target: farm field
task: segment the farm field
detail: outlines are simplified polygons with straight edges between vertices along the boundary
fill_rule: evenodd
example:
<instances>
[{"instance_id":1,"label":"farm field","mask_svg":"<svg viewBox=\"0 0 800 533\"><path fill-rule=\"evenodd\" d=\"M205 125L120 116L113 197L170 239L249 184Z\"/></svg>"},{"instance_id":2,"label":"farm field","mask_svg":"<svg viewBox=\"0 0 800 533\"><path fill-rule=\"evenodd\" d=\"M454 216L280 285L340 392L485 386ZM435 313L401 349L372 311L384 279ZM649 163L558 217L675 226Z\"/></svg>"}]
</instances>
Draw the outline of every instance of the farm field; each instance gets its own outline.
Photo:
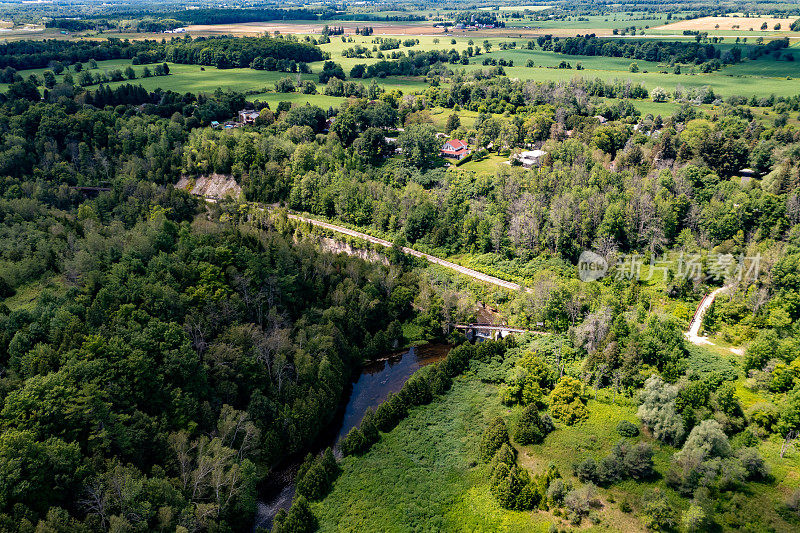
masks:
<instances>
[{"instance_id":1,"label":"farm field","mask_svg":"<svg viewBox=\"0 0 800 533\"><path fill-rule=\"evenodd\" d=\"M750 76L728 76L723 73L684 75L665 74L656 72L644 72L632 73L621 70L592 69L586 68L581 71L570 69L517 67L515 61L515 66L503 68L509 77L523 80L544 81L567 81L576 77L581 77L589 79L599 78L605 81L628 80L634 83L642 83L648 90L658 86L673 91L679 86L686 88L698 88L709 86L720 96L741 95L749 96L754 95L765 96L772 94L779 96L792 96L798 93L796 80L783 78L757 78ZM472 63L470 69L477 70L485 67ZM572 57L572 61L577 61L578 57Z\"/></svg>"},{"instance_id":2,"label":"farm field","mask_svg":"<svg viewBox=\"0 0 800 533\"><path fill-rule=\"evenodd\" d=\"M685 89L709 86L719 95L793 96L798 92L796 78L800 78L800 50L796 45L785 50L782 57L791 54L796 61L776 60L769 56L726 66L720 71L700 74L694 66L683 66L683 74L673 74L669 65L626 58L564 55L538 49L524 49L527 39L490 38L445 36L421 36L418 44L411 47L401 46L400 51L438 49L464 51L470 46L485 46L485 42L491 43L491 50L471 58L469 65L450 65L455 70L462 68L468 72L488 68L481 63L486 59L513 61L514 67L503 67L510 78L538 81L567 81L576 77L599 78L606 81L623 80L643 84L648 90L660 85L671 92L680 86ZM284 100L332 105L338 100L320 95L306 96L295 94L285 97L268 94L278 79L289 76L297 80L309 79L318 82L317 74L295 74L247 69L220 69L195 65L170 64L170 76L141 78L144 66L133 66L138 78L132 82L151 90L159 88L180 92L209 93L219 88L255 93L259 98L270 102ZM373 64L378 58L344 58L341 53L357 44L371 47L374 37L357 37L351 43L335 38L320 48L331 54L331 60L341 64L346 74L357 64ZM420 78L390 77L376 80L386 89L399 89L405 94L424 90L429 86ZM130 63L127 59L98 62L99 70L125 69ZM32 69L20 73L41 75L45 69ZM322 62L309 64L315 73L322 69ZM502 50L501 45L516 42L516 48ZM638 72L630 72L632 62L638 66ZM129 81L108 83L112 87ZM557 68L568 63L571 68ZM368 84L371 80L363 78L362 83ZM533 67L527 67L528 60L533 62ZM726 42L723 47L734 46ZM321 94L325 88L317 87ZM582 70L575 70L580 63Z\"/></svg>"},{"instance_id":3,"label":"farm field","mask_svg":"<svg viewBox=\"0 0 800 533\"><path fill-rule=\"evenodd\" d=\"M575 16L567 19L547 20L515 20L507 22L507 28L521 26L536 29L575 30L603 30L624 29L632 26L641 27L653 27L662 25L667 22L667 14L657 14L640 12L630 14L622 13L611 13L600 15Z\"/></svg>"},{"instance_id":4,"label":"farm field","mask_svg":"<svg viewBox=\"0 0 800 533\"><path fill-rule=\"evenodd\" d=\"M632 83L642 83L648 90L660 85L671 92L680 87L686 89L710 86L717 95L791 96L797 94L797 80L800 76L800 61L777 61L768 57L727 66L720 71L709 73L692 73L693 67L685 65L683 74L662 73L670 67L658 63L624 58L573 56L537 50L517 49L499 50L499 43L507 40L489 40L493 45L492 51L472 58L469 66L453 65L454 69L464 68L467 72L489 68L481 64L485 58L513 61L514 67L505 66L504 70L510 78L538 81L567 81L577 77L590 79L599 78L607 81L628 80ZM142 78L143 65L133 66L137 79L108 83L112 87L125 83L141 84L147 91L159 88L178 92L209 93L219 88L254 93L261 99L269 101L283 100L333 103L335 98L316 95L265 96L279 79L289 76L296 80L309 79L316 82L323 62L311 63L313 74L295 74L247 69L221 69L196 65L170 64L170 76ZM405 94L424 90L429 86L420 78L389 77L377 80L386 90L399 89ZM377 58L341 58L344 43L335 42L322 47L332 54L332 60L341 64L346 73L357 64L370 64L376 62ZM456 44L434 43L430 37L412 49L466 49L469 39L456 39ZM125 60L98 61L98 71L124 69L131 64ZM33 69L20 72L25 76L32 74L40 76L45 69ZM800 49L794 47L785 52L800 57ZM632 62L638 66L639 72L629 72ZM562 62L573 68L557 68ZM369 84L371 79L361 79L360 83ZM529 60L533 61L533 67L524 66ZM323 93L324 86L318 86L318 92ZM583 70L576 70L579 63Z\"/></svg>"},{"instance_id":5,"label":"farm field","mask_svg":"<svg viewBox=\"0 0 800 533\"><path fill-rule=\"evenodd\" d=\"M681 32L685 30L702 31L722 30L733 31L764 31L772 33L798 33L790 31L790 26L798 17L783 18L771 17L747 17L725 16L709 16L688 20L684 20L670 23L653 29ZM779 30L774 29L776 25L780 25ZM766 24L766 28L762 29L762 24Z\"/></svg>"}]
</instances>

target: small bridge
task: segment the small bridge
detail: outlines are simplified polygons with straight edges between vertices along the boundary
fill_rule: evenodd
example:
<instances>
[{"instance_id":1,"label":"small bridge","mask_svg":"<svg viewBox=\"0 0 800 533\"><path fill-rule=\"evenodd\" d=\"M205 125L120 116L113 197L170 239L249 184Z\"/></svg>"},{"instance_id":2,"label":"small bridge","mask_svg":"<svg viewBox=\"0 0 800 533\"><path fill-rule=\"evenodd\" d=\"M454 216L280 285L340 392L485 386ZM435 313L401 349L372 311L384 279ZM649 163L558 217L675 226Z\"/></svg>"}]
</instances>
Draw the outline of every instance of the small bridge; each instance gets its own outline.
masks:
<instances>
[{"instance_id":1,"label":"small bridge","mask_svg":"<svg viewBox=\"0 0 800 533\"><path fill-rule=\"evenodd\" d=\"M548 332L544 332L512 327L505 325L500 325L476 323L470 324L456 324L452 326L456 329L464 330L467 339L471 341L477 338L492 339L501 339L511 334L531 333L538 334L545 334Z\"/></svg>"}]
</instances>

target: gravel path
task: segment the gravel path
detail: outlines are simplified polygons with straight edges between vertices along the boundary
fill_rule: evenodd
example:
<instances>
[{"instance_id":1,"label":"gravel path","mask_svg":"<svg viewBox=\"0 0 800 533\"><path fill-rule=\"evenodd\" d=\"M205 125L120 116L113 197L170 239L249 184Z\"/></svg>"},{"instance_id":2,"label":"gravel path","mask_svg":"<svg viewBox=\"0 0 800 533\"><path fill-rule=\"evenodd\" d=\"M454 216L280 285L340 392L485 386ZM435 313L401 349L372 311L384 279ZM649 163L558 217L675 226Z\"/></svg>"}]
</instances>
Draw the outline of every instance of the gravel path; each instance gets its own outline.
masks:
<instances>
[{"instance_id":1,"label":"gravel path","mask_svg":"<svg viewBox=\"0 0 800 533\"><path fill-rule=\"evenodd\" d=\"M521 286L516 283L500 279L437 257L429 254L423 253L408 247L403 247L403 252L420 258L424 258L431 262L446 267L473 278L493 285L515 291L521 290ZM295 220L306 222L313 225L328 229L332 231L356 237L386 247L393 247L392 243L386 240L340 226L298 215L288 214L288 218Z\"/></svg>"},{"instance_id":2,"label":"gravel path","mask_svg":"<svg viewBox=\"0 0 800 533\"><path fill-rule=\"evenodd\" d=\"M703 318L708 309L711 305L718 294L729 289L728 285L714 290L702 300L691 322L688 330L685 334L688 340L696 345L707 344L714 345L706 336L700 336L699 331L701 327Z\"/></svg>"}]
</instances>

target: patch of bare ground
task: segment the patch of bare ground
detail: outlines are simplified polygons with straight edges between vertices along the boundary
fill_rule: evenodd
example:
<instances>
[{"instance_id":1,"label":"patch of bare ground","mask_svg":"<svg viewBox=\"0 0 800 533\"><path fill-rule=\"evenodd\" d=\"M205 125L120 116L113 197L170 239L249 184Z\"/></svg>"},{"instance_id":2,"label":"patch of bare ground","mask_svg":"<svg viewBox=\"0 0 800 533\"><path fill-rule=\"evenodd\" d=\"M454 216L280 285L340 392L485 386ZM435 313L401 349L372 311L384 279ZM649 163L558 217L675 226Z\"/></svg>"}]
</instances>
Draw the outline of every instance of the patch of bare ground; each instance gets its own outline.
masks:
<instances>
[{"instance_id":1,"label":"patch of bare ground","mask_svg":"<svg viewBox=\"0 0 800 533\"><path fill-rule=\"evenodd\" d=\"M206 176L192 177L182 176L175 187L179 189L185 190L195 195L202 196L206 198L220 199L227 196L236 198L242 193L241 188L237 183L233 177L214 173Z\"/></svg>"}]
</instances>

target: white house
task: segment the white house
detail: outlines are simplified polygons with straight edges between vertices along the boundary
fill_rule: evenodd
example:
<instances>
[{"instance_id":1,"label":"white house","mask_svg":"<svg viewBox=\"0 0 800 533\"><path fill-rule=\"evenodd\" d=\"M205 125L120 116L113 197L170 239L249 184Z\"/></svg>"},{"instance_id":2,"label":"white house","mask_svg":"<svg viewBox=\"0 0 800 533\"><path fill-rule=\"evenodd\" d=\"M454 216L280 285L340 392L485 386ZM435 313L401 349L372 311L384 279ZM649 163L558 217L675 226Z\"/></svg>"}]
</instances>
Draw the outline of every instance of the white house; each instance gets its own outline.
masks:
<instances>
[{"instance_id":1,"label":"white house","mask_svg":"<svg viewBox=\"0 0 800 533\"><path fill-rule=\"evenodd\" d=\"M531 168L535 166L539 166L541 158L548 152L541 150L537 149L535 150L520 152L521 153L512 156L512 160L518 161L523 167L527 168Z\"/></svg>"}]
</instances>

